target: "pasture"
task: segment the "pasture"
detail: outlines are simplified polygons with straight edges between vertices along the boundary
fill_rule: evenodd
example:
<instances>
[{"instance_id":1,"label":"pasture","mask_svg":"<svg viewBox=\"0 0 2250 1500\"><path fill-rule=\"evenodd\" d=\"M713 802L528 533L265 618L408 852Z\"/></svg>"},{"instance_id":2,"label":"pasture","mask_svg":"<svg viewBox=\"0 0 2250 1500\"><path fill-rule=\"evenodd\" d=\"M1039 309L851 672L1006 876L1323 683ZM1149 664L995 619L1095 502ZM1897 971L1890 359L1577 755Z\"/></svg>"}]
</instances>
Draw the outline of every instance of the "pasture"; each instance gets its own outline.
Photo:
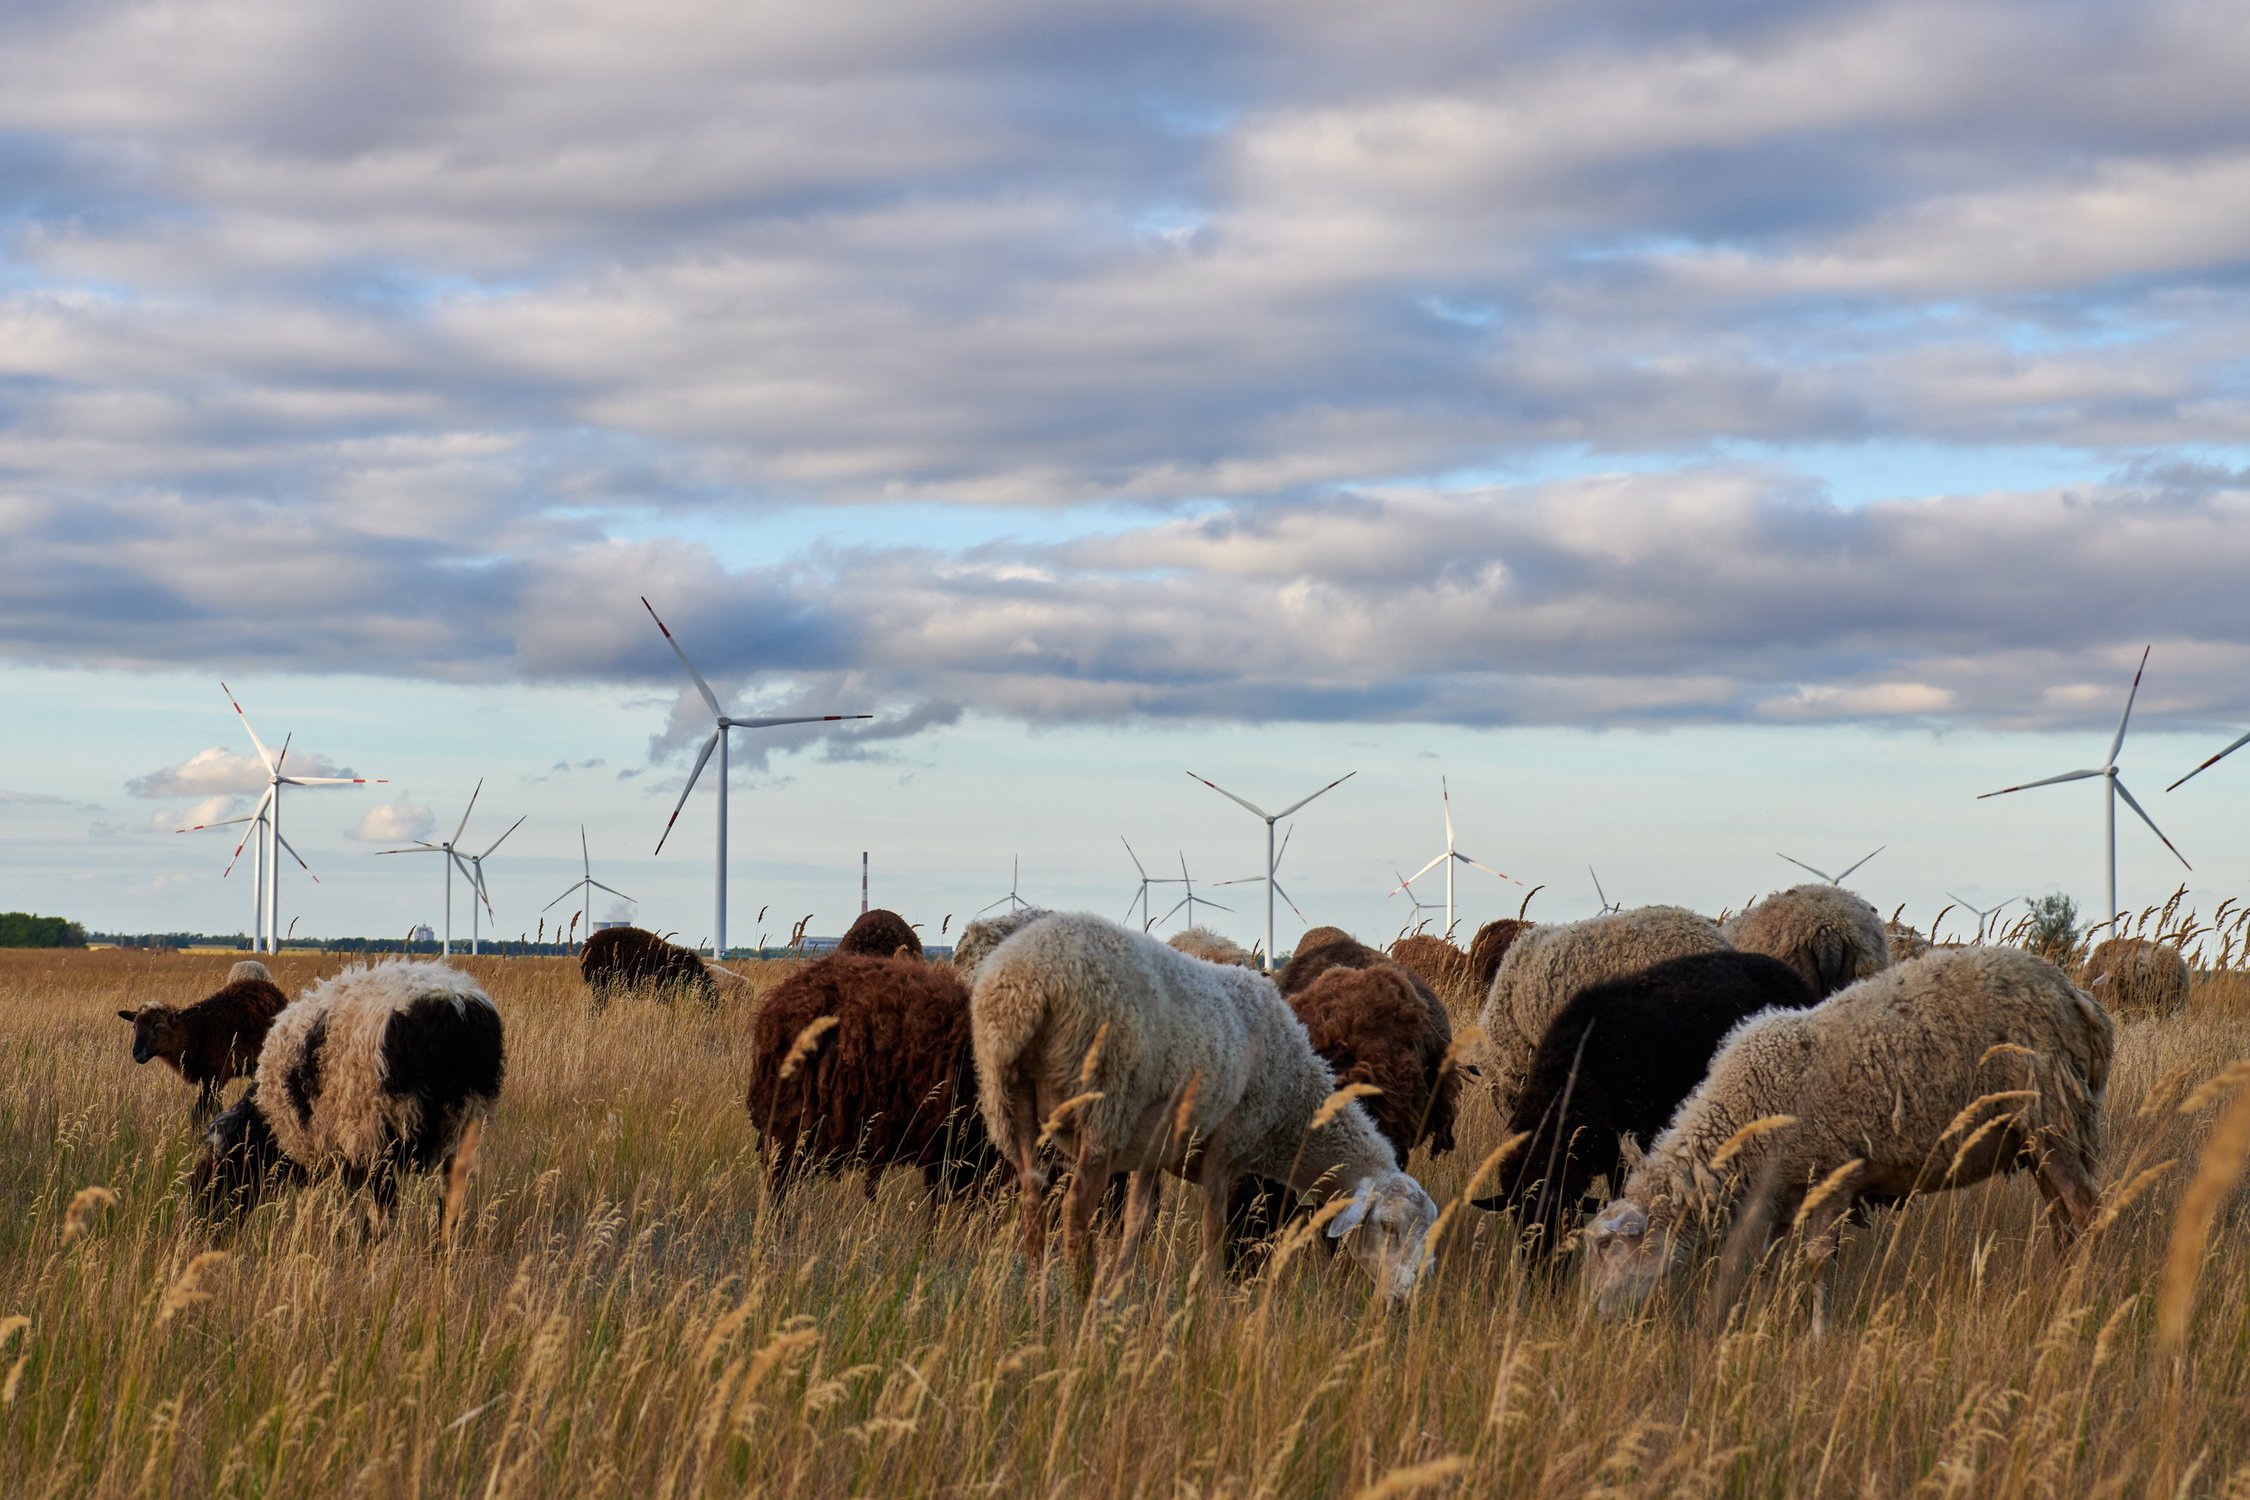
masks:
<instances>
[{"instance_id":1,"label":"pasture","mask_svg":"<svg viewBox=\"0 0 2250 1500\"><path fill-rule=\"evenodd\" d=\"M1920 1200L1847 1232L1827 1336L1810 1335L1807 1282L1782 1255L1757 1268L1730 1307L1668 1297L1634 1323L1597 1318L1575 1286L1519 1262L1504 1220L1461 1207L1446 1214L1434 1272L1407 1312L1383 1313L1345 1261L1309 1249L1249 1283L1212 1287L1195 1274L1194 1188L1171 1185L1157 1242L1121 1298L1089 1307L1059 1273L1036 1295L1019 1264L1012 1199L930 1215L901 1171L869 1202L854 1179L811 1183L770 1212L745 1110L747 1011L677 1012L629 1001L592 1015L570 959L468 959L508 1024L507 1085L450 1232L441 1232L442 1181L411 1180L392 1234L369 1243L333 1188L285 1195L221 1237L184 1212L190 1089L130 1060L118 1008L209 993L228 955L16 952L0 967L0 1472L11 1495L1149 1495L2250 1495L2250 1215L2234 1173L2250 1137L2250 1093L2201 1086L2250 1054L2250 983L2201 975L2187 1016L2120 1023L2101 1228L2068 1259L2057 1258L2027 1178ZM1457 1155L1408 1165L1449 1209L1499 1140L1491 1109L1473 1089ZM2206 1252L2167 1270L2185 1203L2216 1201ZM274 970L290 993L345 961L290 954ZM2188 1312L2176 1345L2159 1321L2165 1304ZM763 987L784 966L741 965ZM2190 1191L2214 1135L2210 1181Z\"/></svg>"}]
</instances>

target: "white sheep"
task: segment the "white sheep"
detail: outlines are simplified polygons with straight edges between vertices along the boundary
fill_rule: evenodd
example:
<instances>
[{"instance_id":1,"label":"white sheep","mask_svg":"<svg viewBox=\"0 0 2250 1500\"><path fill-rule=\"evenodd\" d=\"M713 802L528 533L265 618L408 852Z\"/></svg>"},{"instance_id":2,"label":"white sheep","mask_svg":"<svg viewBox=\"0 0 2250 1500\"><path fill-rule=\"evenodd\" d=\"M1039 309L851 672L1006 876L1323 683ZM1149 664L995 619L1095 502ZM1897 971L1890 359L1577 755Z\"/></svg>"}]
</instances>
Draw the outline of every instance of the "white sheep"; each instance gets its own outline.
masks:
<instances>
[{"instance_id":1,"label":"white sheep","mask_svg":"<svg viewBox=\"0 0 2250 1500\"><path fill-rule=\"evenodd\" d=\"M1033 922L1053 914L1049 909L1026 906L998 916L973 920L965 925L955 943L951 962L965 983L973 984L982 961L1005 940Z\"/></svg>"},{"instance_id":2,"label":"white sheep","mask_svg":"<svg viewBox=\"0 0 2250 1500\"><path fill-rule=\"evenodd\" d=\"M469 975L440 963L398 961L346 968L282 1010L265 1036L251 1089L210 1128L194 1181L207 1210L248 1209L269 1180L336 1172L351 1190L370 1187L378 1222L395 1194L397 1173L446 1168L469 1122L488 1113L500 1091L504 1068L503 1028L495 1006Z\"/></svg>"},{"instance_id":3,"label":"white sheep","mask_svg":"<svg viewBox=\"0 0 2250 1500\"><path fill-rule=\"evenodd\" d=\"M2097 1205L2100 1111L2113 1053L2113 1026L2105 1011L2054 966L2017 949L1980 947L1932 952L1862 981L1809 1010L1765 1012L1742 1023L1589 1233L1594 1289L1604 1311L1637 1305L1665 1274L1749 1213L1762 1213L1775 1236L1802 1222L1807 1260L1818 1271L1833 1253L1837 1223L1857 1202L1893 1202L1912 1193L1962 1187L2025 1166L2034 1173L2059 1244L2087 1226Z\"/></svg>"},{"instance_id":4,"label":"white sheep","mask_svg":"<svg viewBox=\"0 0 2250 1500\"><path fill-rule=\"evenodd\" d=\"M1555 1017L1579 990L1594 984L1622 979L1668 959L1728 950L1730 944L1711 920L1677 906L1643 906L1567 924L1539 925L1521 933L1506 950L1486 997L1478 1023L1487 1036L1485 1066L1487 1083L1502 1118L1508 1117L1540 1041Z\"/></svg>"},{"instance_id":5,"label":"white sheep","mask_svg":"<svg viewBox=\"0 0 2250 1500\"><path fill-rule=\"evenodd\" d=\"M1327 1109L1336 1079L1271 981L1247 969L1206 963L1097 916L1054 915L1014 935L985 960L971 999L971 1022L981 1104L990 1134L1020 1175L1026 1257L1036 1267L1045 1254L1043 1137L1056 1140L1075 1168L1063 1218L1065 1254L1091 1277L1090 1215L1113 1171L1133 1173L1116 1279L1128 1273L1157 1206L1163 1170L1190 1177L1203 1188L1205 1260L1215 1276L1224 1272L1227 1206L1234 1187L1246 1175L1281 1181L1315 1202L1349 1193L1351 1204L1327 1225L1389 1298L1409 1294L1419 1277L1436 1208L1355 1099Z\"/></svg>"},{"instance_id":6,"label":"white sheep","mask_svg":"<svg viewBox=\"0 0 2250 1500\"><path fill-rule=\"evenodd\" d=\"M1766 896L1721 925L1723 934L1738 950L1771 956L1793 967L1818 996L1824 997L1889 967L1892 954L1890 937L1880 913L1861 897L1839 886L1823 882L1801 884Z\"/></svg>"}]
</instances>

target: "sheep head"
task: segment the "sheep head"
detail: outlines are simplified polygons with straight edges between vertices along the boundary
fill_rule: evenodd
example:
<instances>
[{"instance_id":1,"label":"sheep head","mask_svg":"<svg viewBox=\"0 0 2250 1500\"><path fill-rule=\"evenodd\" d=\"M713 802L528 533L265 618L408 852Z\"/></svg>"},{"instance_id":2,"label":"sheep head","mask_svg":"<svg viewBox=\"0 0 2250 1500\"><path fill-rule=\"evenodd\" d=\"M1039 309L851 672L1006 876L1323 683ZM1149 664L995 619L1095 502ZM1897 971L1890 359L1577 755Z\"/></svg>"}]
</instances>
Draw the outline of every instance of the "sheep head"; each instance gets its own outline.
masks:
<instances>
[{"instance_id":1,"label":"sheep head","mask_svg":"<svg viewBox=\"0 0 2250 1500\"><path fill-rule=\"evenodd\" d=\"M270 1176L285 1165L278 1141L256 1106L257 1092L255 1085L209 1126L191 1179L195 1201L207 1216L216 1219L247 1211L257 1203Z\"/></svg>"},{"instance_id":2,"label":"sheep head","mask_svg":"<svg viewBox=\"0 0 2250 1500\"><path fill-rule=\"evenodd\" d=\"M1622 1197L1609 1204L1589 1227L1586 1238L1593 1295L1601 1312L1615 1316L1635 1310L1663 1279L1674 1261L1675 1237L1668 1226L1652 1229L1649 1214L1641 1205Z\"/></svg>"},{"instance_id":3,"label":"sheep head","mask_svg":"<svg viewBox=\"0 0 2250 1500\"><path fill-rule=\"evenodd\" d=\"M153 1002L137 1011L119 1010L116 1015L134 1026L132 1055L136 1064L144 1064L159 1056L173 1062L183 1043L177 1024L177 1012L169 1005Z\"/></svg>"},{"instance_id":4,"label":"sheep head","mask_svg":"<svg viewBox=\"0 0 2250 1500\"><path fill-rule=\"evenodd\" d=\"M1428 1260L1427 1238L1439 1212L1433 1200L1412 1176L1394 1169L1360 1181L1347 1208L1328 1224L1327 1236L1342 1241L1356 1263L1366 1271L1386 1300L1398 1301L1412 1294Z\"/></svg>"}]
</instances>

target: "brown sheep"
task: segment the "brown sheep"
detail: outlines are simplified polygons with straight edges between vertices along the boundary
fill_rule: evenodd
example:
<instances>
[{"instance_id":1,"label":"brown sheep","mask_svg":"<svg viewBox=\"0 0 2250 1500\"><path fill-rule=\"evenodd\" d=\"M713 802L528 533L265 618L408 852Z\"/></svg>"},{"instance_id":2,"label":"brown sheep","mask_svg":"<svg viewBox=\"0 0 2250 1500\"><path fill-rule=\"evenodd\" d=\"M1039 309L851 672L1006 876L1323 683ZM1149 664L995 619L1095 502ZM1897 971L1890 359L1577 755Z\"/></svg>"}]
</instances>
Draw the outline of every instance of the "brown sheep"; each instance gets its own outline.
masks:
<instances>
[{"instance_id":1,"label":"brown sheep","mask_svg":"<svg viewBox=\"0 0 2250 1500\"><path fill-rule=\"evenodd\" d=\"M637 926L598 930L585 941L579 954L582 976L597 1011L618 996L644 991L667 1005L684 994L706 1005L714 1003L717 985L706 962L698 954Z\"/></svg>"},{"instance_id":2,"label":"brown sheep","mask_svg":"<svg viewBox=\"0 0 2250 1500\"><path fill-rule=\"evenodd\" d=\"M1468 959L1461 949L1445 939L1418 933L1402 938L1391 944L1390 958L1410 970L1441 995L1466 987L1468 978Z\"/></svg>"},{"instance_id":3,"label":"brown sheep","mask_svg":"<svg viewBox=\"0 0 2250 1500\"><path fill-rule=\"evenodd\" d=\"M1468 950L1467 967L1470 980L1479 994L1487 990L1509 948L1520 935L1537 924L1521 919L1501 919L1484 924L1475 934Z\"/></svg>"},{"instance_id":4,"label":"brown sheep","mask_svg":"<svg viewBox=\"0 0 2250 1500\"><path fill-rule=\"evenodd\" d=\"M1295 951L1304 951L1341 940L1348 940L1351 936L1340 928L1330 925L1321 925L1307 929L1298 940Z\"/></svg>"},{"instance_id":5,"label":"brown sheep","mask_svg":"<svg viewBox=\"0 0 2250 1500\"><path fill-rule=\"evenodd\" d=\"M857 1165L871 1197L882 1172L892 1164L918 1168L933 1196L949 1197L974 1187L1001 1166L977 1110L976 1075L969 1023L969 990L953 969L915 959L842 954L804 966L767 993L753 1021L753 1062L747 1102L775 1194L783 1193L802 1170L834 1175Z\"/></svg>"},{"instance_id":6,"label":"brown sheep","mask_svg":"<svg viewBox=\"0 0 2250 1500\"><path fill-rule=\"evenodd\" d=\"M199 1089L190 1119L199 1125L215 1115L223 1086L237 1077L250 1077L271 1024L287 1003L287 997L268 977L235 979L208 997L180 1008L164 1003L145 1004L138 1011L118 1010L118 1016L133 1025L133 1058L137 1065L161 1058L182 1080Z\"/></svg>"},{"instance_id":7,"label":"brown sheep","mask_svg":"<svg viewBox=\"0 0 2250 1500\"><path fill-rule=\"evenodd\" d=\"M1224 936L1202 926L1192 926L1172 936L1167 944L1178 951L1207 962L1250 968L1257 967L1255 955Z\"/></svg>"},{"instance_id":8,"label":"brown sheep","mask_svg":"<svg viewBox=\"0 0 2250 1500\"><path fill-rule=\"evenodd\" d=\"M897 956L903 951L907 956L924 957L924 949L919 937L903 917L887 909L873 908L860 914L838 942L836 952L840 954L857 954L885 958Z\"/></svg>"},{"instance_id":9,"label":"brown sheep","mask_svg":"<svg viewBox=\"0 0 2250 1500\"><path fill-rule=\"evenodd\" d=\"M2111 938L2094 947L2082 970L2081 986L2113 1013L2122 1016L2176 1014L2186 1009L2189 996L2189 968L2177 945L2144 938Z\"/></svg>"},{"instance_id":10,"label":"brown sheep","mask_svg":"<svg viewBox=\"0 0 2250 1500\"><path fill-rule=\"evenodd\" d=\"M1332 928L1320 928L1307 935L1308 941L1301 941L1275 979L1285 999L1294 997L1330 969L1338 967L1361 970L1386 962L1381 953ZM1316 943L1308 940L1315 934L1334 934Z\"/></svg>"}]
</instances>

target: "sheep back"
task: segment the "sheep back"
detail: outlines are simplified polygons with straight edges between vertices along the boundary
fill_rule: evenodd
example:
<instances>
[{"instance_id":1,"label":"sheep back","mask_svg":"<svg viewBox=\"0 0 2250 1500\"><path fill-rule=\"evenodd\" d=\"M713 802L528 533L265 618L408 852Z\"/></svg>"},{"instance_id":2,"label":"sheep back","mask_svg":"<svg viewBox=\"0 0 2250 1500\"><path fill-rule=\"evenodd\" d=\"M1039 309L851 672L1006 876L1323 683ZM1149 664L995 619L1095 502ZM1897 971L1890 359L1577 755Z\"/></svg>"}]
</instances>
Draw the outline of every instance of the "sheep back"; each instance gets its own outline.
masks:
<instances>
[{"instance_id":1,"label":"sheep back","mask_svg":"<svg viewBox=\"0 0 2250 1500\"><path fill-rule=\"evenodd\" d=\"M180 1008L154 1003L132 1013L118 1012L134 1022L134 1054L137 1062L160 1056L188 1083L215 1087L252 1072L273 1021L287 1005L287 996L268 979L234 979L211 995Z\"/></svg>"},{"instance_id":2,"label":"sheep back","mask_svg":"<svg viewBox=\"0 0 2250 1500\"><path fill-rule=\"evenodd\" d=\"M889 1164L911 1165L951 1179L959 1168L989 1168L992 1153L977 1113L967 987L952 969L908 957L839 954L797 969L768 992L755 1015L748 1109L779 1177L784 1181L800 1159L832 1172L854 1157L867 1168L871 1182ZM805 1030L826 1017L836 1022L784 1076L787 1061Z\"/></svg>"},{"instance_id":3,"label":"sheep back","mask_svg":"<svg viewBox=\"0 0 2250 1500\"><path fill-rule=\"evenodd\" d=\"M1446 1057L1452 1038L1449 1016L1432 991L1403 966L1380 961L1371 967L1330 966L1289 1001L1315 1052L1327 1062L1339 1085L1369 1084L1383 1091L1362 1101L1377 1128L1404 1164L1414 1147L1427 1140L1434 1156L1453 1150L1459 1074Z\"/></svg>"},{"instance_id":4,"label":"sheep back","mask_svg":"<svg viewBox=\"0 0 2250 1500\"><path fill-rule=\"evenodd\" d=\"M1327 971L1339 967L1356 970L1367 969L1386 961L1382 954L1346 935L1338 933L1317 943L1302 940L1274 980L1283 996L1292 999ZM1334 933L1336 929L1315 929L1315 932Z\"/></svg>"},{"instance_id":5,"label":"sheep back","mask_svg":"<svg viewBox=\"0 0 2250 1500\"><path fill-rule=\"evenodd\" d=\"M1477 930L1468 949L1467 968L1470 981L1479 993L1487 991L1506 953L1520 935L1537 925L1527 920L1517 919L1498 919L1484 924Z\"/></svg>"},{"instance_id":6,"label":"sheep back","mask_svg":"<svg viewBox=\"0 0 2250 1500\"><path fill-rule=\"evenodd\" d=\"M951 961L966 983L973 984L981 962L1003 942L1032 923L1052 914L1047 908L1026 907L997 917L975 919L965 925L955 945Z\"/></svg>"},{"instance_id":7,"label":"sheep back","mask_svg":"<svg viewBox=\"0 0 2250 1500\"><path fill-rule=\"evenodd\" d=\"M887 909L873 908L860 914L837 943L837 954L861 954L881 958L896 957L903 949L910 957L921 958L924 953L923 944L911 925L900 915Z\"/></svg>"},{"instance_id":8,"label":"sheep back","mask_svg":"<svg viewBox=\"0 0 2250 1500\"><path fill-rule=\"evenodd\" d=\"M2186 1010L2189 998L2190 978L2188 963L2176 945L2151 939L2126 937L2105 940L2091 951L2082 970L2081 986L2114 1013L2121 1016L2170 1015Z\"/></svg>"},{"instance_id":9,"label":"sheep back","mask_svg":"<svg viewBox=\"0 0 2250 1500\"><path fill-rule=\"evenodd\" d=\"M1390 946L1389 955L1392 960L1407 968L1435 991L1442 995L1465 984L1467 979L1467 956L1457 946L1443 938L1423 933L1415 933L1399 939Z\"/></svg>"},{"instance_id":10,"label":"sheep back","mask_svg":"<svg viewBox=\"0 0 2250 1500\"><path fill-rule=\"evenodd\" d=\"M1252 953L1224 936L1202 926L1192 926L1173 935L1168 941L1170 947L1189 956L1211 963L1249 968L1255 966Z\"/></svg>"},{"instance_id":11,"label":"sheep back","mask_svg":"<svg viewBox=\"0 0 2250 1500\"><path fill-rule=\"evenodd\" d=\"M579 952L582 977L597 1008L625 994L646 992L666 1004L685 994L708 1004L714 996L714 983L700 955L639 927L605 928L590 935Z\"/></svg>"},{"instance_id":12,"label":"sheep back","mask_svg":"<svg viewBox=\"0 0 2250 1500\"><path fill-rule=\"evenodd\" d=\"M1661 905L1635 908L1565 924L1540 925L1518 935L1503 958L1485 998L1479 1022L1486 1035L1488 1084L1503 1118L1510 1115L1539 1042L1555 1016L1581 988L1630 975L1668 959L1727 950L1730 945L1714 923L1686 909Z\"/></svg>"},{"instance_id":13,"label":"sheep back","mask_svg":"<svg viewBox=\"0 0 2250 1500\"><path fill-rule=\"evenodd\" d=\"M1881 915L1859 895L1826 882L1801 884L1766 896L1726 922L1721 931L1736 949L1764 954L1793 966L1818 995L1826 996L1883 970L1891 963L1890 938Z\"/></svg>"}]
</instances>

